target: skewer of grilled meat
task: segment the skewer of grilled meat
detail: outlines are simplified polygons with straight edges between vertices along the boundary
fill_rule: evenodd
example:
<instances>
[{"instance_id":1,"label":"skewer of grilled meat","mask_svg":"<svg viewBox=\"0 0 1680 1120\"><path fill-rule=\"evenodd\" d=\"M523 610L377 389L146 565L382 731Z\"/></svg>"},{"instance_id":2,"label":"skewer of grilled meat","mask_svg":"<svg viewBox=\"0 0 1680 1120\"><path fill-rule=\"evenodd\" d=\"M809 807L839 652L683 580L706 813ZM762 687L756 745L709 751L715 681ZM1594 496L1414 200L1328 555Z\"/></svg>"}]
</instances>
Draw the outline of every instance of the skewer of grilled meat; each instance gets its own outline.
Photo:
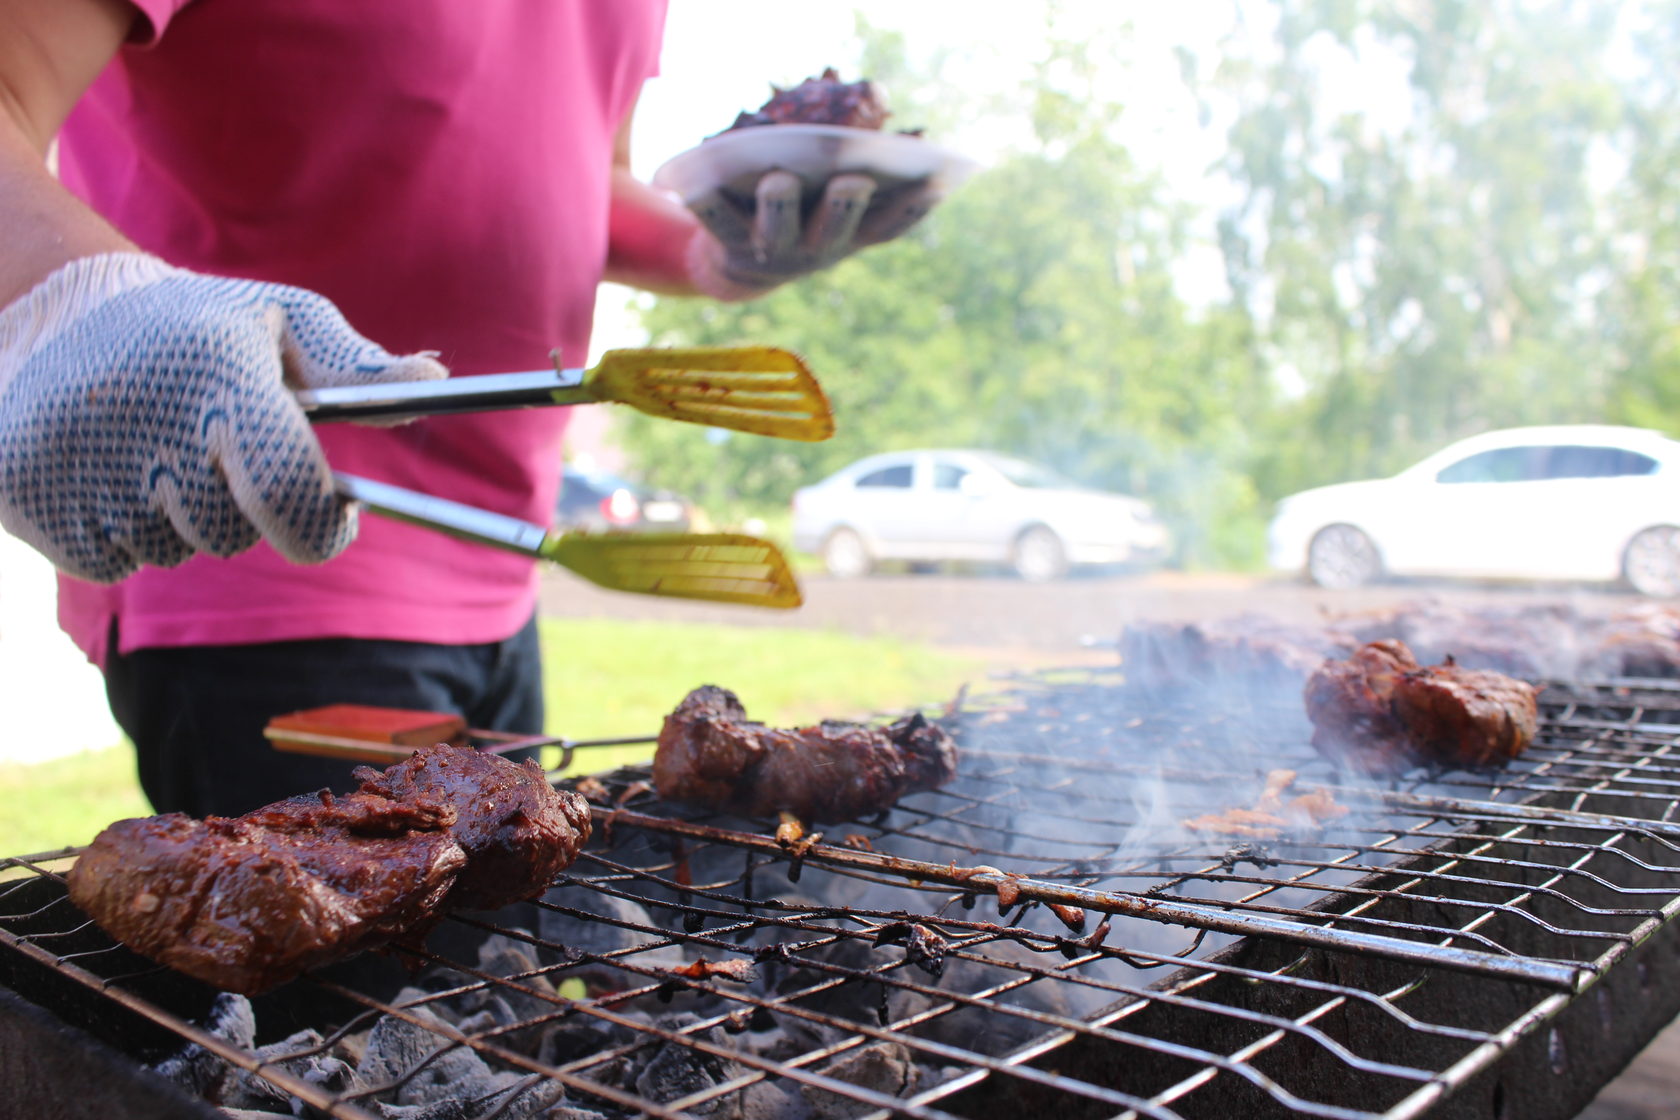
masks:
<instances>
[{"instance_id":1,"label":"skewer of grilled meat","mask_svg":"<svg viewBox=\"0 0 1680 1120\"><path fill-rule=\"evenodd\" d=\"M809 727L784 731L749 721L738 697L727 689L710 684L694 690L665 718L653 763L653 781L660 796L720 811L765 818L786 811L807 822L847 821L886 810L908 793L938 788L956 775L956 749L947 731L916 713L882 728L829 721Z\"/></svg>"},{"instance_id":2,"label":"skewer of grilled meat","mask_svg":"<svg viewBox=\"0 0 1680 1120\"><path fill-rule=\"evenodd\" d=\"M393 941L417 942L450 908L491 908L535 896L574 858L589 834L588 805L575 794L553 790L535 762L519 763L440 743L383 772L361 768L359 789L341 797L326 791L276 802L236 818L194 818L178 813L119 821L99 833L67 875L71 900L112 936L136 952L226 991L258 995L308 970Z\"/></svg>"},{"instance_id":3,"label":"skewer of grilled meat","mask_svg":"<svg viewBox=\"0 0 1680 1120\"><path fill-rule=\"evenodd\" d=\"M1520 755L1532 741L1538 726L1536 686L1491 670L1466 670L1448 658L1442 665L1421 666L1403 641L1389 639L1367 643L1345 660L1327 660L1310 677L1303 691L1307 710L1314 727L1312 743L1324 756L1345 760L1370 773L1399 773L1418 765L1481 767L1501 764Z\"/></svg>"}]
</instances>

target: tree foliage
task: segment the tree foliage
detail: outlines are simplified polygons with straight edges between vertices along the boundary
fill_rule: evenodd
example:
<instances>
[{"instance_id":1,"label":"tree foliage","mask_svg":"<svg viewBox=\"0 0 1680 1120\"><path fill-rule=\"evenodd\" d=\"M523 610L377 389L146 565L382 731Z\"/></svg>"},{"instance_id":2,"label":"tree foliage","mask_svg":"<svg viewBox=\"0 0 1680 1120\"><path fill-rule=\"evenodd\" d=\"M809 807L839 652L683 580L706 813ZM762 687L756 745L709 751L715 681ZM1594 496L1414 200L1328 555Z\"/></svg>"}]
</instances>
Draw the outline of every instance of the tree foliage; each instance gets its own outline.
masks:
<instances>
[{"instance_id":1,"label":"tree foliage","mask_svg":"<svg viewBox=\"0 0 1680 1120\"><path fill-rule=\"evenodd\" d=\"M938 59L913 65L900 38L863 28L863 69L892 88L904 124L927 123L936 138L977 114L1018 115L1024 137L905 238L745 306L659 299L643 315L654 344L775 342L804 351L834 399L840 433L826 445L791 445L635 420L624 437L640 468L709 502L784 503L793 490L868 452L916 446L987 446L1043 461L1087 482L1151 498L1177 529L1185 564L1254 562L1269 500L1308 485L1390 472L1451 439L1491 427L1536 422L1620 421L1680 429L1680 188L1671 172L1680 154L1680 0L1635 0L1619 7L1566 0L1244 0L1215 51L1182 59L1188 90L1226 144L1209 180L1224 185L1223 202L1199 212L1119 140L1128 107L1107 92L1114 42L1049 38L1027 86L987 103L942 81ZM1198 241L1215 244L1224 263L1225 290L1186 290L1180 267Z\"/></svg>"},{"instance_id":2,"label":"tree foliage","mask_svg":"<svg viewBox=\"0 0 1680 1120\"><path fill-rule=\"evenodd\" d=\"M1606 62L1613 24L1604 5L1509 1L1310 0L1269 6L1277 21L1272 34L1233 33L1204 96L1235 108L1224 167L1238 195L1221 217L1222 242L1234 288L1257 317L1264 358L1296 379L1296 399L1279 409L1254 470L1269 493L1392 470L1448 440L1490 427L1601 418L1607 393L1605 285L1613 266L1613 230L1599 218L1606 199L1593 180L1594 161L1617 127L1617 96ZM1388 115L1346 106L1349 92L1387 98ZM1349 83L1370 72L1375 91ZM1403 75L1384 90L1385 73Z\"/></svg>"},{"instance_id":3,"label":"tree foliage","mask_svg":"<svg viewBox=\"0 0 1680 1120\"><path fill-rule=\"evenodd\" d=\"M628 424L627 441L644 470L693 489L702 501L785 502L795 489L867 453L919 446L969 446L1009 451L1049 464L1089 484L1123 489L1155 499L1177 524L1187 560L1208 561L1253 547L1253 532L1218 534L1228 515L1254 511L1256 498L1243 472L1245 417L1259 385L1245 338L1247 317L1218 309L1194 313L1174 289L1173 268L1186 249L1186 213L1111 134L1120 107L1099 96L1094 55L1086 46L1057 42L1040 64L1025 101L1033 138L956 192L911 234L753 303L727 306L688 300L661 299L643 315L654 344L774 342L798 348L818 372L834 403L839 434L826 444L797 445L750 437L729 438L638 419ZM875 37L866 69L900 95L938 82L909 72L898 43Z\"/></svg>"}]
</instances>

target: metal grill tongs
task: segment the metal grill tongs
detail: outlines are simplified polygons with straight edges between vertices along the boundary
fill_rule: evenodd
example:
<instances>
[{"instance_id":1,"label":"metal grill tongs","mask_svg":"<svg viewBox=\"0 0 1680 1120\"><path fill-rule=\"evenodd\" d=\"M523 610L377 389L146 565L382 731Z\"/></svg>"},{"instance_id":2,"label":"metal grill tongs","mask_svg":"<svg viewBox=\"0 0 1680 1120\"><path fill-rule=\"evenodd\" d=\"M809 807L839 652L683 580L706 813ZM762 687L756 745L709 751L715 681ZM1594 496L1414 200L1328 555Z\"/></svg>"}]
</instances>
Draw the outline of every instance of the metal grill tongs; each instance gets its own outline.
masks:
<instances>
[{"instance_id":1,"label":"metal grill tongs","mask_svg":"<svg viewBox=\"0 0 1680 1120\"><path fill-rule=\"evenodd\" d=\"M605 353L597 365L586 369L562 369L556 352L554 369L461 377L435 381L299 390L295 396L311 421L398 420L443 414L606 402L623 403L650 415L785 439L820 442L834 434L834 419L825 393L800 357L776 347L691 347L613 350Z\"/></svg>"},{"instance_id":2,"label":"metal grill tongs","mask_svg":"<svg viewBox=\"0 0 1680 1120\"><path fill-rule=\"evenodd\" d=\"M790 609L802 604L802 594L785 558L774 543L747 535L730 533L699 534L632 532L616 533L552 532L541 525L377 481L336 472L334 479L338 494L386 517L437 530L452 536L558 564L605 588L635 593Z\"/></svg>"},{"instance_id":3,"label":"metal grill tongs","mask_svg":"<svg viewBox=\"0 0 1680 1120\"><path fill-rule=\"evenodd\" d=\"M776 347L693 347L609 350L593 368L563 369L556 351L552 370L470 376L435 381L299 390L295 396L311 422L415 419L432 415L604 402L624 403L650 415L785 439L820 441L833 435L834 421L828 398L801 358ZM554 533L539 525L380 482L337 473L335 483L339 494L385 516L531 557L552 561L603 587L636 593L784 608L798 607L803 599L785 558L773 543L742 534L626 533Z\"/></svg>"}]
</instances>

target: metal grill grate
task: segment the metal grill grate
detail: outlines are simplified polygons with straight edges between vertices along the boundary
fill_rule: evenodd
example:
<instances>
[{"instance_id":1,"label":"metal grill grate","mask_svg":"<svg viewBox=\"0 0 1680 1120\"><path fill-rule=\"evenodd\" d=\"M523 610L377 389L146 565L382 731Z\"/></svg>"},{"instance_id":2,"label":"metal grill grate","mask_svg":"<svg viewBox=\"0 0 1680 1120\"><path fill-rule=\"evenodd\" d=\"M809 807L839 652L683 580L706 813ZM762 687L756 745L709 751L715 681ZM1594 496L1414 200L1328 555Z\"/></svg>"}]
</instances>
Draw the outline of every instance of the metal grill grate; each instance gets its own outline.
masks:
<instances>
[{"instance_id":1,"label":"metal grill grate","mask_svg":"<svg viewBox=\"0 0 1680 1120\"><path fill-rule=\"evenodd\" d=\"M879 817L788 845L764 822L710 818L655 800L635 767L592 779L597 839L541 903L485 918L451 918L411 974L366 957L258 1000L256 1044L210 1031L210 993L113 945L65 901L60 877L73 853L9 860L0 889L0 980L151 1063L191 1042L322 1115L377 1118L480 1059L502 1078L473 1084L466 1116L526 1116L563 1098L579 1115L718 1116L1227 1116L1412 1117L1451 1107L1457 1115L1567 1116L1676 1010L1671 920L1680 904L1680 691L1654 680L1549 686L1539 741L1507 771L1446 773L1381 788L1344 779L1311 754L1299 707L1141 692L1098 670L1022 677L949 718L964 753L960 780ZM1252 798L1267 768L1291 765L1353 811L1318 833L1236 843L1185 831L1178 820ZM368 1062L376 1036L407 1037L404 1062ZM359 1076L326 1076L334 1063L361 1064Z\"/></svg>"}]
</instances>

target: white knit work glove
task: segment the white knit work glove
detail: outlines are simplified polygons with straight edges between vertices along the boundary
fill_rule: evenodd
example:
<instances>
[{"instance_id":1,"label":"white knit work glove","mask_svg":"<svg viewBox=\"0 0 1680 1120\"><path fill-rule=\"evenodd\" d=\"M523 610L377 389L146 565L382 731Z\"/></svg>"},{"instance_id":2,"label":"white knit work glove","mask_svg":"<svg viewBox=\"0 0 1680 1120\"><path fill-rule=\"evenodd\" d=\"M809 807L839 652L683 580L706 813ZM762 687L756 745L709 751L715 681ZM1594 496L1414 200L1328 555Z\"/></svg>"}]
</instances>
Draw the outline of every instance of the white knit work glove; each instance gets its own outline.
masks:
<instances>
[{"instance_id":1,"label":"white knit work glove","mask_svg":"<svg viewBox=\"0 0 1680 1120\"><path fill-rule=\"evenodd\" d=\"M355 332L329 300L305 290L268 283L223 279L178 269L141 253L115 253L72 261L0 313L0 523L72 575L101 582L117 581L143 564L173 566L198 551L225 557L248 548L261 536L293 562L320 562L341 552L356 535L355 511L334 495L327 463L291 388L443 378L447 371L428 355L394 356Z\"/></svg>"}]
</instances>

